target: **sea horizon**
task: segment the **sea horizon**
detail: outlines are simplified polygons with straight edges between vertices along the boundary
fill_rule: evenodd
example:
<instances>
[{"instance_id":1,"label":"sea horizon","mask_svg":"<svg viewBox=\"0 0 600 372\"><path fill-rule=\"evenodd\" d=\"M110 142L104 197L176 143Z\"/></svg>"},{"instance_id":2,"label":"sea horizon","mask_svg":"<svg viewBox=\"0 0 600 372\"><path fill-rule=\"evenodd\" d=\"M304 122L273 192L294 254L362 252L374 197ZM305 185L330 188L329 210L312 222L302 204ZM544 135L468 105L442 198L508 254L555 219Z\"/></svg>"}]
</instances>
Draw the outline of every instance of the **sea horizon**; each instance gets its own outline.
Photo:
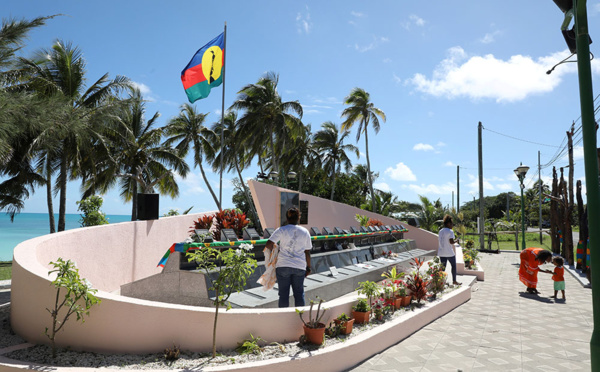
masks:
<instances>
[{"instance_id":1,"label":"sea horizon","mask_svg":"<svg viewBox=\"0 0 600 372\"><path fill-rule=\"evenodd\" d=\"M14 222L11 223L10 218L8 214L2 214L0 217L0 261L12 261L14 248L22 242L30 239L48 234L50 230L48 213L20 213L15 216ZM69 230L81 227L80 221L82 214L65 214L65 230ZM132 215L105 215L110 223L116 223L130 221ZM55 214L55 221L58 221L58 214Z\"/></svg>"}]
</instances>

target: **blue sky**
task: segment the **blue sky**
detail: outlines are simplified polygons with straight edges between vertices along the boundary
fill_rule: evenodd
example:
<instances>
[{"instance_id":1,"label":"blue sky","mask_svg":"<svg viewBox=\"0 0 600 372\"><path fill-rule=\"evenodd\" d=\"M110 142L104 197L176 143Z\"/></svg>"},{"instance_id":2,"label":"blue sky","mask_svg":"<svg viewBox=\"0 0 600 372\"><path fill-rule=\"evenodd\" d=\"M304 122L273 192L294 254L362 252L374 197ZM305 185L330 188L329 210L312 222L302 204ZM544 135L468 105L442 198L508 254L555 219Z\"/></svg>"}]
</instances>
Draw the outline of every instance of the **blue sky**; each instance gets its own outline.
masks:
<instances>
[{"instance_id":1,"label":"blue sky","mask_svg":"<svg viewBox=\"0 0 600 372\"><path fill-rule=\"evenodd\" d=\"M125 75L139 86L147 100L148 118L159 110L161 126L178 113L180 106L187 101L179 75L197 49L222 32L227 21L227 66L225 88L225 108L230 106L242 86L254 82L269 70L280 74L279 91L285 101L298 100L304 107L303 121L317 131L325 120L340 124L344 98L355 86L369 91L373 103L388 115L379 133L369 132L371 168L380 174L374 187L392 192L402 200L417 202L420 194L449 206L456 202L457 166L460 166L460 204L477 197L477 124L483 122L484 195L489 196L508 191L519 192L518 181L512 170L521 162L531 167L526 180L528 187L537 177L538 150L543 166L552 161L565 143L565 134L574 120L576 129L581 125L576 63L560 64L550 76L545 72L569 54L559 28L564 16L551 1L377 1L229 1L211 2L189 1L37 1L4 0L0 12L1 17L31 18L60 13L66 15L50 20L46 26L33 31L22 55L28 57L33 50L50 47L55 39L69 41L81 48L87 63L89 85L107 72L112 76ZM197 168L184 180L180 180L180 195L176 200L161 196L160 213L194 206L192 213L216 209ZM206 121L210 124L220 119L222 86L213 90L208 98L194 103L200 112L210 112ZM116 190L104 196L103 211L108 214L130 214L131 205L122 203ZM600 4L588 0L589 31L593 40L600 40ZM40 189L27 201L24 212L46 212L45 191ZM79 183L70 183L67 212L77 213L76 202L79 198ZM224 174L223 205L231 206L233 174ZM576 145L575 178L584 178L581 142ZM553 165L559 167L568 164L562 156L541 170L542 179L549 181ZM362 156L353 163L366 163L363 136L357 145ZM257 166L244 171L244 178L256 177ZM219 175L209 172L209 179L218 190ZM592 63L594 79L598 78L596 59ZM589 47L594 54L596 42ZM350 139L354 144L356 129Z\"/></svg>"}]
</instances>

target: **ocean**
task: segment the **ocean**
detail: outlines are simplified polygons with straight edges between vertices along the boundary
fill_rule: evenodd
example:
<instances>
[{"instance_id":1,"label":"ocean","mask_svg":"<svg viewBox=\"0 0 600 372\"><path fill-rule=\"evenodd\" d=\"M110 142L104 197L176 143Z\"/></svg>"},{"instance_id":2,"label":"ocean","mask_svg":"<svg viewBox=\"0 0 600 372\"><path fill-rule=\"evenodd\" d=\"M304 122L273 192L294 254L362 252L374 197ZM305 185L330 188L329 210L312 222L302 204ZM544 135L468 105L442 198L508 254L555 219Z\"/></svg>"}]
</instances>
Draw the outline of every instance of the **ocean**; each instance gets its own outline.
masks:
<instances>
[{"instance_id":1,"label":"ocean","mask_svg":"<svg viewBox=\"0 0 600 372\"><path fill-rule=\"evenodd\" d=\"M21 213L15 216L14 222L12 224L8 215L3 212L0 216L0 261L11 261L13 256L13 250L16 245L26 240L44 235L49 233L49 221L47 213ZM80 214L66 214L66 230L80 228ZM131 215L107 215L108 223L114 223L130 221ZM58 222L58 214L55 214L55 221Z\"/></svg>"}]
</instances>

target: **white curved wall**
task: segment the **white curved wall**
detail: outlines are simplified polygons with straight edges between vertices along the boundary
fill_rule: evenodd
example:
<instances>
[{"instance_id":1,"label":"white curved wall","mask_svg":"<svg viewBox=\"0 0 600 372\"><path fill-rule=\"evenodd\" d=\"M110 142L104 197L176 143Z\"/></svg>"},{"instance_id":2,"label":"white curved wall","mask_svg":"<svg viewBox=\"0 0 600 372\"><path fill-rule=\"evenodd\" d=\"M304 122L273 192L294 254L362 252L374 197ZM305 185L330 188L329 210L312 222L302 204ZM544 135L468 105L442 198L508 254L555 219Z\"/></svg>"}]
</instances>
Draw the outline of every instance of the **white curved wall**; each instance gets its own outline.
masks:
<instances>
[{"instance_id":1,"label":"white curved wall","mask_svg":"<svg viewBox=\"0 0 600 372\"><path fill-rule=\"evenodd\" d=\"M120 285L158 273L157 263L172 243L185 240L193 220L200 215L187 215L164 218L153 221L128 222L66 231L29 240L18 245L14 250L11 295L11 323L14 331L29 342L49 344L43 330L51 325L51 319L46 309L53 306L56 293L48 273L51 268L48 263L60 257L75 261L82 277L89 279L103 302L93 308L83 324L71 318L56 338L57 344L75 349L111 353L142 353L159 352L175 344L186 350L203 352L211 350L214 309L154 302L130 298L111 293L119 289ZM231 349L251 333L271 342L297 339L302 333L301 323L293 308L283 309L244 309L219 312L217 347ZM330 310L325 317L326 322L342 312L349 313L355 299L350 296L327 303Z\"/></svg>"}]
</instances>

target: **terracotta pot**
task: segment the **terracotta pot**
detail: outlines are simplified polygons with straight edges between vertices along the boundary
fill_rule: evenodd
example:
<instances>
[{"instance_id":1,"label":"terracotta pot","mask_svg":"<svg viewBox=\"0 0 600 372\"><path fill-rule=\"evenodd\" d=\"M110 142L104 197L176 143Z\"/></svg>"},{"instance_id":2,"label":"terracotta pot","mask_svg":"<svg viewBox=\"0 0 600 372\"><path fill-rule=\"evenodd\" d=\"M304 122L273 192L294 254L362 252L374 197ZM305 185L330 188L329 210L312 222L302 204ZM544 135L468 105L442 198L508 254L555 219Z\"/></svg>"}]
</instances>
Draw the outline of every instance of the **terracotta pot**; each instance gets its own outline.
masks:
<instances>
[{"instance_id":1,"label":"terracotta pot","mask_svg":"<svg viewBox=\"0 0 600 372\"><path fill-rule=\"evenodd\" d=\"M311 328L304 326L304 331L306 338L307 342L314 344L319 345L323 344L325 331L326 327L324 323L319 323L317 328Z\"/></svg>"},{"instance_id":2,"label":"terracotta pot","mask_svg":"<svg viewBox=\"0 0 600 372\"><path fill-rule=\"evenodd\" d=\"M340 333L346 335L350 334L352 331L352 329L355 319L351 319L347 321L343 321L338 319L334 319L334 322L339 325L342 326Z\"/></svg>"},{"instance_id":3,"label":"terracotta pot","mask_svg":"<svg viewBox=\"0 0 600 372\"><path fill-rule=\"evenodd\" d=\"M409 306L411 301L412 297L411 295L407 295L402 297L402 307Z\"/></svg>"},{"instance_id":4,"label":"terracotta pot","mask_svg":"<svg viewBox=\"0 0 600 372\"><path fill-rule=\"evenodd\" d=\"M402 297L398 296L397 295L394 299L394 307L396 310L401 308L402 306Z\"/></svg>"},{"instance_id":5,"label":"terracotta pot","mask_svg":"<svg viewBox=\"0 0 600 372\"><path fill-rule=\"evenodd\" d=\"M352 315L355 320L355 323L358 324L368 323L369 321L371 311L365 312L360 312L352 311Z\"/></svg>"}]
</instances>

